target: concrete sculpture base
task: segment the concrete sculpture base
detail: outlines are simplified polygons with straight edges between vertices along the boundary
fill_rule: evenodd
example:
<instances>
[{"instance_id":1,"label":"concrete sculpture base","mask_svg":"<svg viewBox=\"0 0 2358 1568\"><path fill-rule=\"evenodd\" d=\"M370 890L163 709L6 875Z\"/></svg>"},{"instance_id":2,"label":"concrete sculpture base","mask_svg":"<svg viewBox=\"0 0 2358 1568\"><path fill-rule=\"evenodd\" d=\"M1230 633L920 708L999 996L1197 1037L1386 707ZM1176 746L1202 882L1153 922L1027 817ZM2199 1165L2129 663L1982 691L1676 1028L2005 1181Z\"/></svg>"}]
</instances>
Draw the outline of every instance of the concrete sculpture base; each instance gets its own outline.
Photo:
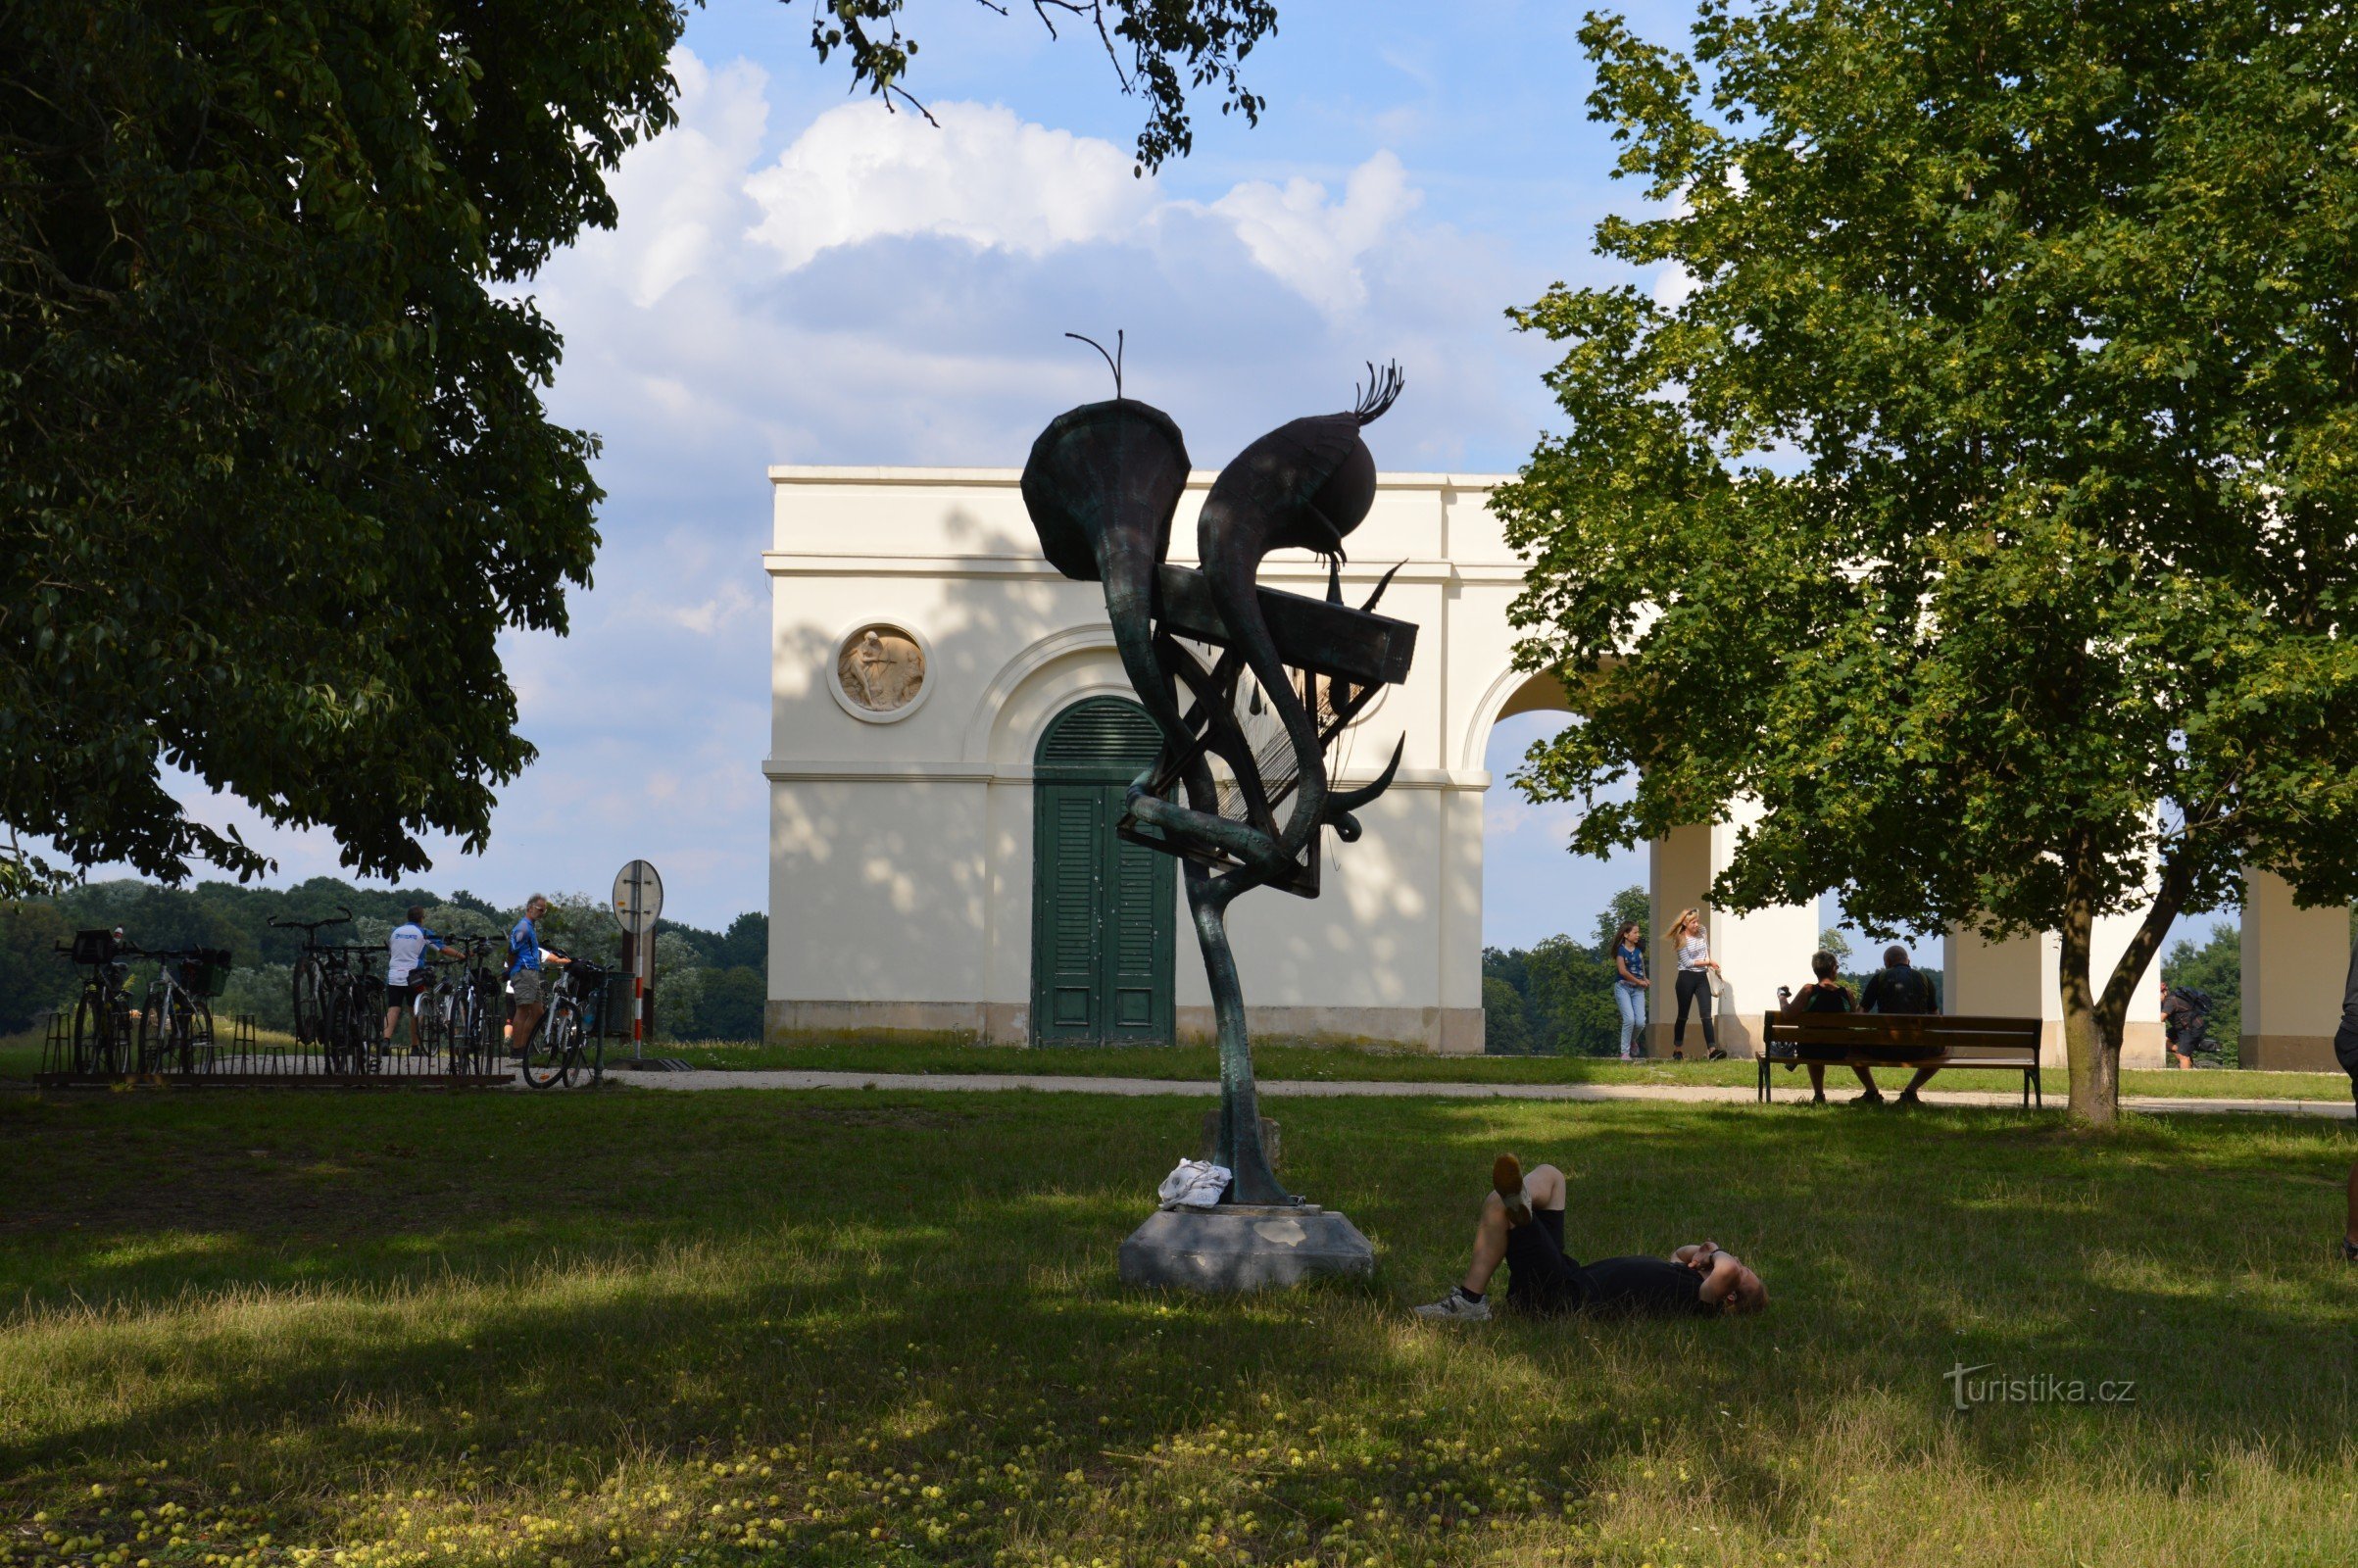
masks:
<instances>
[{"instance_id":1,"label":"concrete sculpture base","mask_svg":"<svg viewBox=\"0 0 2358 1568\"><path fill-rule=\"evenodd\" d=\"M1344 1215L1312 1205L1221 1205L1213 1207L1171 1207L1158 1210L1126 1239L1119 1250L1119 1275L1124 1284L1140 1287L1180 1288L1230 1294L1295 1285L1315 1275L1372 1276L1374 1261L1371 1244Z\"/></svg>"}]
</instances>

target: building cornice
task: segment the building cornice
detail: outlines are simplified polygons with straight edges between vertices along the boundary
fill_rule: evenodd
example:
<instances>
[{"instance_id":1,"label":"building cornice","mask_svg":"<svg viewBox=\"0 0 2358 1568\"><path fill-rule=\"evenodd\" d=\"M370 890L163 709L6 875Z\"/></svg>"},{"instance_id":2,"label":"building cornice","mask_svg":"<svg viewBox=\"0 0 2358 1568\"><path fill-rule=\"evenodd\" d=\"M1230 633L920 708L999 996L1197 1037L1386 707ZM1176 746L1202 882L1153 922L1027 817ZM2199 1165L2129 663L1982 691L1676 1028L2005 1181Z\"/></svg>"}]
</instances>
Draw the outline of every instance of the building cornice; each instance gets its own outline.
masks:
<instances>
[{"instance_id":1,"label":"building cornice","mask_svg":"<svg viewBox=\"0 0 2358 1568\"><path fill-rule=\"evenodd\" d=\"M1030 761L1001 763L916 760L771 760L762 762L762 774L772 782L920 783L1030 785L1036 774ZM1494 780L1489 770L1401 768L1395 777L1392 788L1400 790L1487 790ZM1352 772L1331 780L1336 789L1353 788L1372 782L1377 775Z\"/></svg>"}]
</instances>

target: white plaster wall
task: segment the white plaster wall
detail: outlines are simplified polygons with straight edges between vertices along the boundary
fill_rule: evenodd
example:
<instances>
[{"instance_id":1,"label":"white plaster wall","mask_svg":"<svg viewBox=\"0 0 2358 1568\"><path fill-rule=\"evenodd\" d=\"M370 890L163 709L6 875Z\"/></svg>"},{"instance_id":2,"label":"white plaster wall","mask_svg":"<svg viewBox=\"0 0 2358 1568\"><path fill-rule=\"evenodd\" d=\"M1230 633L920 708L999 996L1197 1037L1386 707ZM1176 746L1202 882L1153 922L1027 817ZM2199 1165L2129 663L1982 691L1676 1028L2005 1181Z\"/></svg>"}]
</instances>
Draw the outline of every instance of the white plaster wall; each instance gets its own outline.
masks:
<instances>
[{"instance_id":1,"label":"white plaster wall","mask_svg":"<svg viewBox=\"0 0 2358 1568\"><path fill-rule=\"evenodd\" d=\"M2289 885L2271 872L2246 871L2241 932L2241 1054L2244 1066L2335 1071L2332 1041L2339 1025L2343 986L2351 960L2348 909L2340 905L2307 909L2296 906Z\"/></svg>"},{"instance_id":2,"label":"white plaster wall","mask_svg":"<svg viewBox=\"0 0 2358 1568\"><path fill-rule=\"evenodd\" d=\"M1041 560L1012 470L773 469L772 659L772 1004L935 1004L934 1024L959 1027L950 1008L975 1008L980 1028L1020 1037L1030 989L1032 755L1053 714L1088 695L1131 695L1113 651L1098 585L1065 581ZM1262 892L1232 910L1231 929L1249 1002L1257 1008L1389 1009L1411 1020L1428 1044L1479 1049L1480 796L1488 775L1452 765L1470 703L1455 688L1471 678L1450 656L1462 585L1447 551L1452 516L1488 517L1479 499L1492 481L1386 474L1343 574L1347 599L1361 603L1387 568L1401 565L1379 608L1420 627L1413 671L1348 734L1336 761L1344 785L1370 779L1403 739L1401 771L1392 791L1360 814L1364 837L1348 847L1329 835L1319 901ZM917 710L897 723L873 724L849 714L831 694L831 666L845 634L877 619L909 627L927 648L927 684ZM1180 902L1175 1000L1182 1010L1209 1005L1201 960ZM1306 555L1270 561L1263 580L1301 593L1324 590L1324 568ZM1195 521L1210 474L1196 474L1174 525L1172 559L1194 561ZM1476 614L1498 624L1476 661L1504 664L1503 592L1494 588ZM1460 1014L1447 1030L1432 1015Z\"/></svg>"}]
</instances>

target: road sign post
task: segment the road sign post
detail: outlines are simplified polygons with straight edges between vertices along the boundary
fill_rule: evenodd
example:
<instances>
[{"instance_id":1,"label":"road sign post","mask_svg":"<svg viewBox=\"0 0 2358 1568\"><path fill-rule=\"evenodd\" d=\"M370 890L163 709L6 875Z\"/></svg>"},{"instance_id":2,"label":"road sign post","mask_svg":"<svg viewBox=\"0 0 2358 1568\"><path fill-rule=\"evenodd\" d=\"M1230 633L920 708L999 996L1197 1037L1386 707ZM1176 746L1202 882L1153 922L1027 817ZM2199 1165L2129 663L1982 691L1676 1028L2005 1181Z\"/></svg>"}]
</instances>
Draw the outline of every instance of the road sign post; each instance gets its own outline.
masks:
<instances>
[{"instance_id":1,"label":"road sign post","mask_svg":"<svg viewBox=\"0 0 2358 1568\"><path fill-rule=\"evenodd\" d=\"M644 1061L644 1041L653 1034L655 990L654 963L657 943L655 928L663 907L663 883L655 867L645 859L632 859L615 875L611 907L623 933L623 965L633 976L638 1004L633 1033L633 1062Z\"/></svg>"}]
</instances>

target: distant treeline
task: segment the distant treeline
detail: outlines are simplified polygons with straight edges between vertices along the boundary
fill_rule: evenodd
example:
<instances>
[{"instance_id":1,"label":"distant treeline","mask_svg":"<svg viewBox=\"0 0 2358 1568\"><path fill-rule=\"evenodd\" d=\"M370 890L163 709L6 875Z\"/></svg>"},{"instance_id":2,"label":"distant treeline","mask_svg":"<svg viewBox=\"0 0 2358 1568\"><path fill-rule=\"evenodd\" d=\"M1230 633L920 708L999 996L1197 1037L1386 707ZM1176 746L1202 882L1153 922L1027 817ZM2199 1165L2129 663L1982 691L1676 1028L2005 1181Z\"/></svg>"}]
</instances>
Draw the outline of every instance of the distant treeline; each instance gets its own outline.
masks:
<instances>
[{"instance_id":1,"label":"distant treeline","mask_svg":"<svg viewBox=\"0 0 2358 1568\"><path fill-rule=\"evenodd\" d=\"M149 949L207 947L229 950L235 972L216 1011L253 1014L265 1028L285 1028L291 1021L291 965L302 945L302 933L270 927L270 919L320 919L349 908L355 924L321 932L321 939L380 946L412 906L426 907L428 928L447 935L505 932L520 914L520 907L500 906L463 890L446 896L424 889L369 890L319 876L286 890L209 882L178 890L130 879L85 884L48 899L0 903L0 1034L25 1030L73 995L81 975L52 950L78 929L123 927L130 941ZM667 920L657 922L658 1032L672 1039L759 1039L766 991L767 916L748 911L717 932ZM619 948L619 929L601 902L582 894L551 894L553 908L540 927L547 945L594 958L613 958Z\"/></svg>"},{"instance_id":2,"label":"distant treeline","mask_svg":"<svg viewBox=\"0 0 2358 1568\"><path fill-rule=\"evenodd\" d=\"M1634 919L1649 932L1648 955L1652 950L1650 906L1645 889L1634 886L1617 893L1596 917L1591 937L1585 942L1564 933L1545 939L1529 949L1484 949L1483 959L1486 1049L1491 1054L1614 1055L1618 1046L1619 1015L1611 992L1614 974L1608 951L1620 925Z\"/></svg>"}]
</instances>

